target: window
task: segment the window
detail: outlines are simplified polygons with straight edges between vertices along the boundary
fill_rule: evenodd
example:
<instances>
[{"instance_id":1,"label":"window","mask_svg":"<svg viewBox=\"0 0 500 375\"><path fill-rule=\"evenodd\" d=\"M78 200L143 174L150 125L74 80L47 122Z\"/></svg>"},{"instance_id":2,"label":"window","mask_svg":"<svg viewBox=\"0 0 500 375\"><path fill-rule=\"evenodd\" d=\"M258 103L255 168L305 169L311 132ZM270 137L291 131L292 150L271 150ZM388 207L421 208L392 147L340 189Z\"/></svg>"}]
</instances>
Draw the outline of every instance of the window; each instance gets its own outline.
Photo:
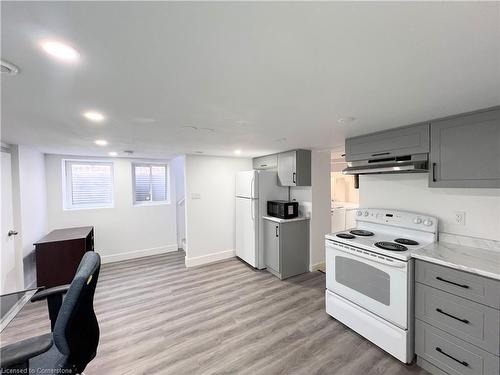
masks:
<instances>
[{"instance_id":1,"label":"window","mask_svg":"<svg viewBox=\"0 0 500 375\"><path fill-rule=\"evenodd\" d=\"M65 172L65 209L90 208L113 207L113 165L109 162L81 161L76 161L64 160Z\"/></svg>"},{"instance_id":2,"label":"window","mask_svg":"<svg viewBox=\"0 0 500 375\"><path fill-rule=\"evenodd\" d=\"M169 197L168 172L168 166L163 164L132 164L133 172L134 200L134 204L145 204L155 202L169 203Z\"/></svg>"}]
</instances>

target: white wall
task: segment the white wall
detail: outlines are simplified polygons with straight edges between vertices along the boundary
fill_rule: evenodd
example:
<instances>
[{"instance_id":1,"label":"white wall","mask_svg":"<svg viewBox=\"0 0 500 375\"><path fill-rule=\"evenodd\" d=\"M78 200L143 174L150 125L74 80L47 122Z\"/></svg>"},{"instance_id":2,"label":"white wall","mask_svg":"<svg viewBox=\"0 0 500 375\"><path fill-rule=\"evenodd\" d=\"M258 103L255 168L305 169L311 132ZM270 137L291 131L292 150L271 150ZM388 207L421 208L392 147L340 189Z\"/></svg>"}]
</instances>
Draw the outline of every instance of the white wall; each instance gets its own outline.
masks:
<instances>
[{"instance_id":1,"label":"white wall","mask_svg":"<svg viewBox=\"0 0 500 375\"><path fill-rule=\"evenodd\" d=\"M315 270L324 262L325 258L324 235L331 232L331 215L330 211L331 191L331 156L329 152L312 151L311 166L311 187L292 187L290 197L292 200L296 200L301 204L305 203L311 205L310 238L310 270Z\"/></svg>"},{"instance_id":2,"label":"white wall","mask_svg":"<svg viewBox=\"0 0 500 375\"><path fill-rule=\"evenodd\" d=\"M435 216L439 219L439 232L496 240L500 240L500 189L444 188L428 188L428 174L401 174L399 175L382 175L360 176L360 207L391 208L418 212ZM466 211L465 226L457 225L454 221L456 211Z\"/></svg>"},{"instance_id":3,"label":"white wall","mask_svg":"<svg viewBox=\"0 0 500 375\"><path fill-rule=\"evenodd\" d=\"M62 159L76 159L75 157L56 155L45 155L46 167L48 218L49 229L90 225L95 227L95 250L101 254L103 262L116 261L177 250L175 195L175 184L171 182L171 203L145 206L133 206L131 159L119 158L108 159L114 162L114 208L63 210L62 171ZM81 158L87 160L93 158Z\"/></svg>"},{"instance_id":4,"label":"white wall","mask_svg":"<svg viewBox=\"0 0 500 375\"><path fill-rule=\"evenodd\" d=\"M311 233L310 265L311 271L315 269L325 261L325 235L331 232L331 212L330 208L331 196L331 155L327 152L312 151L312 206L313 214L311 220Z\"/></svg>"},{"instance_id":5,"label":"white wall","mask_svg":"<svg viewBox=\"0 0 500 375\"><path fill-rule=\"evenodd\" d=\"M177 233L177 242L180 248L183 248L186 237L185 222L185 207L186 209L185 200L185 156L183 155L173 159L170 164L171 166L171 174L173 177L175 184L175 197L176 211Z\"/></svg>"},{"instance_id":6,"label":"white wall","mask_svg":"<svg viewBox=\"0 0 500 375\"><path fill-rule=\"evenodd\" d=\"M186 200L186 266L190 267L223 259L234 256L235 242L235 176L238 171L252 170L252 160L247 158L213 157L209 156L187 155L185 162ZM193 199L193 194L198 194L200 199Z\"/></svg>"},{"instance_id":7,"label":"white wall","mask_svg":"<svg viewBox=\"0 0 500 375\"><path fill-rule=\"evenodd\" d=\"M14 220L15 228L19 233L16 237L15 247L20 259L21 264L23 264L24 284L27 287L35 284L36 280L36 269L34 249L33 243L43 237L47 232L47 213L45 167L44 154L34 148L22 145L11 146L13 185L13 198Z\"/></svg>"}]
</instances>

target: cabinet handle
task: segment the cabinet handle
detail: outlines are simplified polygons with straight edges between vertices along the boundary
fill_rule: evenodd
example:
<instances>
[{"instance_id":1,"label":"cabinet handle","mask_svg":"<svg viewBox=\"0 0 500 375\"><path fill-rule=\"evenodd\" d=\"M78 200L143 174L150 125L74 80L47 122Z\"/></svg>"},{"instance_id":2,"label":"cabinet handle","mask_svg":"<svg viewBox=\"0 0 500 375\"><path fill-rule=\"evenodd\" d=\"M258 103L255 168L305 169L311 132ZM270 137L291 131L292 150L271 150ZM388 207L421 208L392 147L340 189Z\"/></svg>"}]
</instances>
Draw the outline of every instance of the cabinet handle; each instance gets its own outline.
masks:
<instances>
[{"instance_id":1,"label":"cabinet handle","mask_svg":"<svg viewBox=\"0 0 500 375\"><path fill-rule=\"evenodd\" d=\"M436 311L442 314L452 318L456 320L460 321L466 324L469 324L469 321L466 319L459 318L450 314L446 312L445 312L439 308L436 308Z\"/></svg>"},{"instance_id":2,"label":"cabinet handle","mask_svg":"<svg viewBox=\"0 0 500 375\"><path fill-rule=\"evenodd\" d=\"M438 276L436 278L437 280L451 284L465 289L469 289L469 287L468 285L460 284L444 279Z\"/></svg>"},{"instance_id":3,"label":"cabinet handle","mask_svg":"<svg viewBox=\"0 0 500 375\"><path fill-rule=\"evenodd\" d=\"M278 230L279 228L277 225L275 228L275 233L276 237L280 237L279 236Z\"/></svg>"},{"instance_id":4,"label":"cabinet handle","mask_svg":"<svg viewBox=\"0 0 500 375\"><path fill-rule=\"evenodd\" d=\"M260 167L267 167L267 164L261 164Z\"/></svg>"},{"instance_id":5,"label":"cabinet handle","mask_svg":"<svg viewBox=\"0 0 500 375\"><path fill-rule=\"evenodd\" d=\"M389 152L382 152L384 153L379 153L373 154L370 156L377 156L388 155L392 154Z\"/></svg>"},{"instance_id":6,"label":"cabinet handle","mask_svg":"<svg viewBox=\"0 0 500 375\"><path fill-rule=\"evenodd\" d=\"M296 183L296 174L294 171L293 176L293 183Z\"/></svg>"},{"instance_id":7,"label":"cabinet handle","mask_svg":"<svg viewBox=\"0 0 500 375\"><path fill-rule=\"evenodd\" d=\"M432 181L434 182L438 181L436 179L436 172L435 174L436 168L437 163L436 165L436 163L432 163Z\"/></svg>"},{"instance_id":8,"label":"cabinet handle","mask_svg":"<svg viewBox=\"0 0 500 375\"><path fill-rule=\"evenodd\" d=\"M469 365L467 362L459 360L448 354L443 351L440 347L436 347L435 350L439 352L449 358L461 364L466 367L470 366Z\"/></svg>"}]
</instances>

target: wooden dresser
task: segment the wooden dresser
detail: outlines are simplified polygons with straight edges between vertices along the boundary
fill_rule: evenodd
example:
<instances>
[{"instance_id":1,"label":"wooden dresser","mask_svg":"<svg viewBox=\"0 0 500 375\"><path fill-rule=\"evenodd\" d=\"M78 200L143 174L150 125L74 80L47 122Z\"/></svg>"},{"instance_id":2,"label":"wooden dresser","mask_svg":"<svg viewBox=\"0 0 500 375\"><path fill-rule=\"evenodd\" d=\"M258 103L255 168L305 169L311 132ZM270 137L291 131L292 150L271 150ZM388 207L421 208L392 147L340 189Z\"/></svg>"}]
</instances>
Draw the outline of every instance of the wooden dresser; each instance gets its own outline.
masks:
<instances>
[{"instance_id":1,"label":"wooden dresser","mask_svg":"<svg viewBox=\"0 0 500 375\"><path fill-rule=\"evenodd\" d=\"M37 284L39 287L43 286L48 288L71 283L81 260L86 251L94 251L94 229L90 226L85 227L80 227L60 229L54 230L35 243L36 264L37 276Z\"/></svg>"}]
</instances>

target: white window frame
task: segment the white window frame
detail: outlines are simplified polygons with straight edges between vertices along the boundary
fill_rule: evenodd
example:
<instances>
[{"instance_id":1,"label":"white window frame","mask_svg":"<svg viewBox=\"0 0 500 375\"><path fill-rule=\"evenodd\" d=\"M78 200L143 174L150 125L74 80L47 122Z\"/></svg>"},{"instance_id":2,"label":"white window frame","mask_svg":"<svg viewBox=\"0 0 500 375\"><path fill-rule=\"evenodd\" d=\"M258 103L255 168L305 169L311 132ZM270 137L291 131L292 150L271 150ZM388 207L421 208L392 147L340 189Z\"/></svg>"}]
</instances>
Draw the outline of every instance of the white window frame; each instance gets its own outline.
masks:
<instances>
[{"instance_id":1,"label":"white window frame","mask_svg":"<svg viewBox=\"0 0 500 375\"><path fill-rule=\"evenodd\" d=\"M93 209L114 208L114 163L109 160L75 159L62 159L62 178L63 182L62 186L63 210L80 210ZM96 204L95 203L74 205L72 203L72 176L71 169L67 169L68 163L73 164L102 164L110 166L111 182L111 189L112 191L110 203Z\"/></svg>"},{"instance_id":2,"label":"white window frame","mask_svg":"<svg viewBox=\"0 0 500 375\"><path fill-rule=\"evenodd\" d=\"M171 185L170 176L170 167L168 163L164 162L154 162L140 161L136 161L131 163L132 175L132 200L134 206L143 206L166 205L171 204L170 195L170 189ZM135 167L138 166L148 167L157 166L165 166L165 181L166 195L166 199L161 201L136 201L136 182ZM153 187L150 183L150 189ZM152 191L150 195L152 196Z\"/></svg>"}]
</instances>

